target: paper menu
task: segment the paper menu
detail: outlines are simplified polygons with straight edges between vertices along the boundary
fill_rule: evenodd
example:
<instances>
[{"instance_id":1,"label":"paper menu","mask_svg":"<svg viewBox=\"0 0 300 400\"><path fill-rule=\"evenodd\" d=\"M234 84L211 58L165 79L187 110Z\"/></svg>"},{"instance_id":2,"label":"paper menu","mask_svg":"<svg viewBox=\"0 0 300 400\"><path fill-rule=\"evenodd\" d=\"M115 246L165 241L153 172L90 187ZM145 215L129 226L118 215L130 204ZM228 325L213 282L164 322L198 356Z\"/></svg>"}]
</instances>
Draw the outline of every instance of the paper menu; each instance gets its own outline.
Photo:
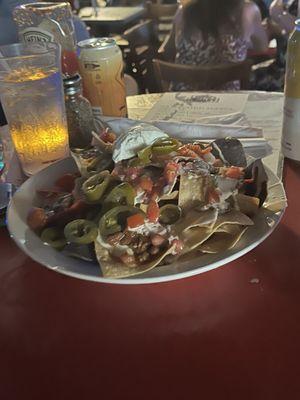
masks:
<instances>
[{"instance_id":1,"label":"paper menu","mask_svg":"<svg viewBox=\"0 0 300 400\"><path fill-rule=\"evenodd\" d=\"M243 113L248 99L248 93L216 93L212 92L208 93L179 92L177 93L164 93L161 97L143 119L147 121L172 121L192 123L213 124L218 123L228 125L249 125L246 115Z\"/></svg>"}]
</instances>

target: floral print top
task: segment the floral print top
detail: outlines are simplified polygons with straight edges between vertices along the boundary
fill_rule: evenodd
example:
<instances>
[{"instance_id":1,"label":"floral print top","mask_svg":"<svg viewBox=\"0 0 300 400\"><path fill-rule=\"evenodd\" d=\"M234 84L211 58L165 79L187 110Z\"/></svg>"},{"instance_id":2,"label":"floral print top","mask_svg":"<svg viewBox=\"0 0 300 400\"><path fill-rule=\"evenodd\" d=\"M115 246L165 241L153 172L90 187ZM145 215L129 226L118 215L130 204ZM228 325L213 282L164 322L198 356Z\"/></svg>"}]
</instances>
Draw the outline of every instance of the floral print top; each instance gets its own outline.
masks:
<instances>
[{"instance_id":1,"label":"floral print top","mask_svg":"<svg viewBox=\"0 0 300 400\"><path fill-rule=\"evenodd\" d=\"M230 33L224 32L218 39L212 36L208 36L208 38L204 39L201 31L196 31L188 37L183 34L182 25L182 12L178 12L178 14L175 18L175 35L176 55L175 62L180 64L193 65L201 65L210 64L214 65L218 64L245 61L247 54L248 45L247 41L236 33ZM198 90L196 86L189 85L182 83L171 83L171 90L176 91ZM218 89L231 90L237 90L240 88L240 84L239 80L234 82L230 82ZM201 88L203 88L203 83L201 83Z\"/></svg>"}]
</instances>

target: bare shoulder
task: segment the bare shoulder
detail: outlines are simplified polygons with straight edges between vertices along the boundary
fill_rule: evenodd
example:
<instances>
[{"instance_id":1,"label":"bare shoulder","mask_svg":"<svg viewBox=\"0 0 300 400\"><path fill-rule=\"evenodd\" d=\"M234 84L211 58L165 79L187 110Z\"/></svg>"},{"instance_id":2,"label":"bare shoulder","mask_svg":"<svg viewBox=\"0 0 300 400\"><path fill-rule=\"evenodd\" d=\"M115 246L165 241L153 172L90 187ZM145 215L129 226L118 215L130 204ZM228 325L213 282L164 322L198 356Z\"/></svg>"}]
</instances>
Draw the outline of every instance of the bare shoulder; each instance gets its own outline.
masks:
<instances>
[{"instance_id":1,"label":"bare shoulder","mask_svg":"<svg viewBox=\"0 0 300 400\"><path fill-rule=\"evenodd\" d=\"M262 52L266 50L268 46L268 37L265 29L262 23L262 17L260 11L258 7L254 2L245 0L244 4L243 17L244 37L249 43L252 49L256 51Z\"/></svg>"},{"instance_id":2,"label":"bare shoulder","mask_svg":"<svg viewBox=\"0 0 300 400\"><path fill-rule=\"evenodd\" d=\"M178 8L173 20L174 23L178 23L181 22L183 14L183 7L181 4Z\"/></svg>"},{"instance_id":3,"label":"bare shoulder","mask_svg":"<svg viewBox=\"0 0 300 400\"><path fill-rule=\"evenodd\" d=\"M253 2L249 0L249 1L245 0L243 8L242 21L244 36L244 38L248 41L250 41L250 39L253 34L256 30L258 25L261 25L261 14L259 9L257 5Z\"/></svg>"},{"instance_id":4,"label":"bare shoulder","mask_svg":"<svg viewBox=\"0 0 300 400\"><path fill-rule=\"evenodd\" d=\"M249 19L253 18L254 19L260 18L261 20L261 13L259 8L257 5L257 4L250 0L246 0L244 3L244 7L243 11L244 15L248 17Z\"/></svg>"}]
</instances>

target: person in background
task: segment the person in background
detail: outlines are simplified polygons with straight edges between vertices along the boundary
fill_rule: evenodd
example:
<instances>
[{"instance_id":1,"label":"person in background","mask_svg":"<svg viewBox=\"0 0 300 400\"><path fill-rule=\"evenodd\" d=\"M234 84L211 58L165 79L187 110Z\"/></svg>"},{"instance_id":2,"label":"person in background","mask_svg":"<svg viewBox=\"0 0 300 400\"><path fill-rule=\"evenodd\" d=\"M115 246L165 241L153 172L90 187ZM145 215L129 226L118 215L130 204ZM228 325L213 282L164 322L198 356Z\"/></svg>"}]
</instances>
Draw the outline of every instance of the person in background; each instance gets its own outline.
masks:
<instances>
[{"instance_id":1,"label":"person in background","mask_svg":"<svg viewBox=\"0 0 300 400\"><path fill-rule=\"evenodd\" d=\"M262 0L264 4L265 4L268 9L269 9L270 6L273 0Z\"/></svg>"},{"instance_id":2,"label":"person in background","mask_svg":"<svg viewBox=\"0 0 300 400\"><path fill-rule=\"evenodd\" d=\"M258 7L255 3L242 0L194 0L179 8L174 20L173 30L169 40L171 45L175 42L175 51L176 53L175 62L181 64L194 65L217 64L239 62L245 60L247 55L247 50L251 48L255 51L265 51L268 46L268 36L262 24L262 18ZM171 85L171 90L194 90L192 86L180 83ZM232 82L220 89L239 89L240 85L239 82Z\"/></svg>"},{"instance_id":3,"label":"person in background","mask_svg":"<svg viewBox=\"0 0 300 400\"><path fill-rule=\"evenodd\" d=\"M253 0L254 4L255 2L259 8L261 13L262 19L269 17L269 6L272 0Z\"/></svg>"},{"instance_id":4,"label":"person in background","mask_svg":"<svg viewBox=\"0 0 300 400\"><path fill-rule=\"evenodd\" d=\"M295 16L290 13L290 11L296 11L298 3L298 0L290 2L281 0L273 0L270 5L270 15L273 21L274 21L280 26L282 30L286 31L287 34L290 34L294 28Z\"/></svg>"},{"instance_id":5,"label":"person in background","mask_svg":"<svg viewBox=\"0 0 300 400\"><path fill-rule=\"evenodd\" d=\"M268 91L277 91L282 92L284 89L285 73L286 53L288 41L288 37L294 28L297 12L298 4L298 0L272 0L269 9L270 16L268 19L269 25L273 24L274 27L277 27L277 31L275 36L277 44L276 50L276 56L275 60L270 60L255 66L255 72L252 76L253 79L251 83L254 89Z\"/></svg>"}]
</instances>

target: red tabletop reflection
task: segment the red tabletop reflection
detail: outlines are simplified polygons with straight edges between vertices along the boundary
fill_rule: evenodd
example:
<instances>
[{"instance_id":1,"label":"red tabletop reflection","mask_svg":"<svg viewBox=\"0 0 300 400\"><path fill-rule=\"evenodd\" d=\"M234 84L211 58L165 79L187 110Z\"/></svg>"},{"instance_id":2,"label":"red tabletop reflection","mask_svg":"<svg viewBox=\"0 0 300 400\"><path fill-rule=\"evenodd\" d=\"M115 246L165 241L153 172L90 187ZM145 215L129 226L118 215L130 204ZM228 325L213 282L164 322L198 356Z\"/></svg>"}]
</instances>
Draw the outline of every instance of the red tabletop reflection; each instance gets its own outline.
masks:
<instances>
[{"instance_id":1,"label":"red tabletop reflection","mask_svg":"<svg viewBox=\"0 0 300 400\"><path fill-rule=\"evenodd\" d=\"M252 252L224 267L195 277L163 284L126 286L91 283L74 279L52 272L32 261L17 248L4 229L0 231L1 266L0 271L0 389L1 399L129 399L265 399L298 399L300 392L299 373L300 337L300 168L288 162L285 168L285 184L288 196L289 206L280 225L268 239Z\"/></svg>"}]
</instances>

